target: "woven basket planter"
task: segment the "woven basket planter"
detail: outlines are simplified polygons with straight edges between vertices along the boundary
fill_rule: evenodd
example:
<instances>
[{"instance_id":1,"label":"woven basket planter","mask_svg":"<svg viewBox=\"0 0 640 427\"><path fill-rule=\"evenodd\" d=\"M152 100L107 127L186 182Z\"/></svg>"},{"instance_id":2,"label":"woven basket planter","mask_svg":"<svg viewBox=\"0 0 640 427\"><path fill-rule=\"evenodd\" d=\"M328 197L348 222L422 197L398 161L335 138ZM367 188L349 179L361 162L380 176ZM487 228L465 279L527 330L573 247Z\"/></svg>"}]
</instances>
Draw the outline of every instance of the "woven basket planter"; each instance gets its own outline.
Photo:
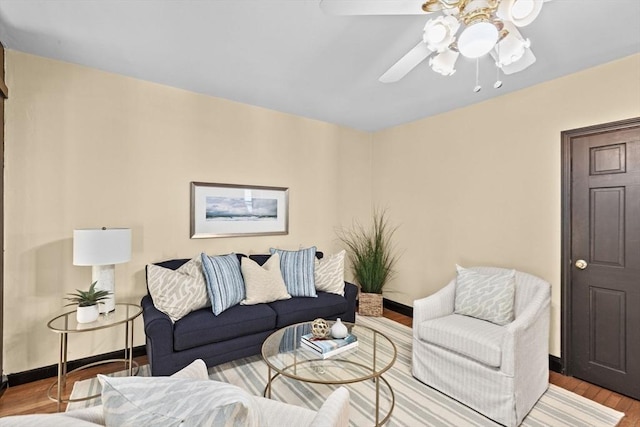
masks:
<instances>
[{"instance_id":1,"label":"woven basket planter","mask_svg":"<svg viewBox=\"0 0 640 427\"><path fill-rule=\"evenodd\" d=\"M381 317L383 314L383 298L382 294L370 293L363 293L361 292L359 296L359 307L358 314L360 315L376 317Z\"/></svg>"}]
</instances>

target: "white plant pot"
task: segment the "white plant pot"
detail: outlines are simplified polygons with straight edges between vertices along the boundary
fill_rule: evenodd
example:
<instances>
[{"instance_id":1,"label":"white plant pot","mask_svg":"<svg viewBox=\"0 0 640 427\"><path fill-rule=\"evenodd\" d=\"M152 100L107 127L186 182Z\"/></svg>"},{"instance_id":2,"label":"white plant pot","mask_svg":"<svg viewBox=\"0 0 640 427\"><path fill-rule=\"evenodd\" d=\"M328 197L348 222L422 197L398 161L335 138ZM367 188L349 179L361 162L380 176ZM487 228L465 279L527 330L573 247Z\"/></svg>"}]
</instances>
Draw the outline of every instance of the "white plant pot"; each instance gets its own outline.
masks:
<instances>
[{"instance_id":1,"label":"white plant pot","mask_svg":"<svg viewBox=\"0 0 640 427\"><path fill-rule=\"evenodd\" d=\"M98 319L99 315L99 308L97 304L90 306L83 306L85 307L78 306L76 311L77 323L89 323L94 321Z\"/></svg>"}]
</instances>

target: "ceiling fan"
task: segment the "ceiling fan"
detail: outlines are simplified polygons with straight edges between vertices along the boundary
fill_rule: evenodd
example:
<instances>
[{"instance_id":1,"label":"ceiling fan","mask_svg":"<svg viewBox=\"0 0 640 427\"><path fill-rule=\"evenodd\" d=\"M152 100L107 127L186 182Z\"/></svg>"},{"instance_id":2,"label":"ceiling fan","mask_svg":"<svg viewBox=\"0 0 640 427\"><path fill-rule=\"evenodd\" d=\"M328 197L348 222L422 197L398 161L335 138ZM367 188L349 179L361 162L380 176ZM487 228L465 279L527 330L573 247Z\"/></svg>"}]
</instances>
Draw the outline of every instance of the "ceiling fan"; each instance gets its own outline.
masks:
<instances>
[{"instance_id":1,"label":"ceiling fan","mask_svg":"<svg viewBox=\"0 0 640 427\"><path fill-rule=\"evenodd\" d=\"M533 64L536 59L530 48L530 41L522 36L518 30L534 21L541 11L544 0L425 0L364 0L321 0L320 7L324 12L339 15L415 15L440 13L427 21L424 30L422 40L383 74L378 80L385 83L396 82L401 79L420 63L429 57L429 66L436 72L446 76L454 75L456 61L460 55L474 60L489 53L493 58L497 68L505 74L512 74L523 70ZM501 83L498 79L494 87L500 87ZM480 86L476 85L475 92L479 91Z\"/></svg>"}]
</instances>

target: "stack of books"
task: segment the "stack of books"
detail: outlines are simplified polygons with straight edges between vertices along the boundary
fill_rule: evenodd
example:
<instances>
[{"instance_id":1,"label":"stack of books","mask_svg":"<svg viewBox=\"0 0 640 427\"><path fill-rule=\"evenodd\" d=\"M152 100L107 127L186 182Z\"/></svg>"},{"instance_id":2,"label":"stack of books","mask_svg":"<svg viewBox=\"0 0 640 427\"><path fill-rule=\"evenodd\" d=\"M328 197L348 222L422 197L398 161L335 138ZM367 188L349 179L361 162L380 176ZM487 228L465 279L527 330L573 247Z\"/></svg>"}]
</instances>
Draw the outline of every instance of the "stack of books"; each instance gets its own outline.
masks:
<instances>
[{"instance_id":1,"label":"stack of books","mask_svg":"<svg viewBox=\"0 0 640 427\"><path fill-rule=\"evenodd\" d=\"M351 333L342 339L330 339L326 338L322 339L314 338L312 334L309 333L302 336L301 341L301 347L311 350L323 359L333 356L353 348L358 345L357 337Z\"/></svg>"}]
</instances>

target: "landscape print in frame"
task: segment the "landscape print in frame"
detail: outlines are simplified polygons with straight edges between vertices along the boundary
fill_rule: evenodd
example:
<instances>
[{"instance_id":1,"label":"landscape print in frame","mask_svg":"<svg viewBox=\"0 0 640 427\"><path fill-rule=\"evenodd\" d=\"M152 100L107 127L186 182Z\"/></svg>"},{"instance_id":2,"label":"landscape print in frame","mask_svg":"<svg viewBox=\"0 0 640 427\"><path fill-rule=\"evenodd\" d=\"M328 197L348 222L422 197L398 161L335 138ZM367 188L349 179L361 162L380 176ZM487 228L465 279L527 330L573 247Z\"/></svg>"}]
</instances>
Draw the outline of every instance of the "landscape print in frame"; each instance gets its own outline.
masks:
<instances>
[{"instance_id":1,"label":"landscape print in frame","mask_svg":"<svg viewBox=\"0 0 640 427\"><path fill-rule=\"evenodd\" d=\"M288 234L288 188L197 182L191 182L191 209L190 238L206 238Z\"/></svg>"}]
</instances>

